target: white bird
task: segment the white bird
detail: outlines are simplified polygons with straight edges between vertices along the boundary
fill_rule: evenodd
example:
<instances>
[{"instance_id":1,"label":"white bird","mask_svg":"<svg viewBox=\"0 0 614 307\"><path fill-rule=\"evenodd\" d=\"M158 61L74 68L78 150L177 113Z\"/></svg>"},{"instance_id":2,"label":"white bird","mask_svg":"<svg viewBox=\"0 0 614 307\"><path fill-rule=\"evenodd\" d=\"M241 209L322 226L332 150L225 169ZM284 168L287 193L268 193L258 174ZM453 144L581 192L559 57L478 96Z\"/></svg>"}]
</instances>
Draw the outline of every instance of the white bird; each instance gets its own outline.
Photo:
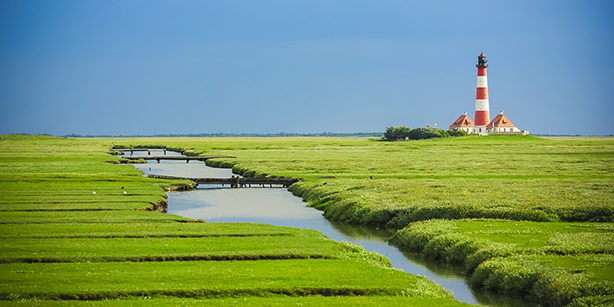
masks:
<instances>
[{"instance_id":1,"label":"white bird","mask_svg":"<svg viewBox=\"0 0 614 307\"><path fill-rule=\"evenodd\" d=\"M127 192L125 191L123 191L123 194L127 194Z\"/></svg>"},{"instance_id":2,"label":"white bird","mask_svg":"<svg viewBox=\"0 0 614 307\"><path fill-rule=\"evenodd\" d=\"M93 191L92 194L96 194L96 191Z\"/></svg>"}]
</instances>

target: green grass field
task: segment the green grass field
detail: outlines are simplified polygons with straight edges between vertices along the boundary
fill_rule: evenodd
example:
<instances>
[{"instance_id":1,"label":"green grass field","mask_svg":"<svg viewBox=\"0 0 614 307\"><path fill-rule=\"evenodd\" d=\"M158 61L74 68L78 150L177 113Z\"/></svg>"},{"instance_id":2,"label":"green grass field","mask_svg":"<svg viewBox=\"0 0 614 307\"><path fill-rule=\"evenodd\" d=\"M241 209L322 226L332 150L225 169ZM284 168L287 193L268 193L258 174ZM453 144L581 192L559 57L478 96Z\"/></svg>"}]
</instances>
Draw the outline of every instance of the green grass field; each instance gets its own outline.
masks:
<instances>
[{"instance_id":1,"label":"green grass field","mask_svg":"<svg viewBox=\"0 0 614 307\"><path fill-rule=\"evenodd\" d=\"M339 138L204 138L66 139L49 137L1 136L0 141L0 260L4 299L27 304L39 299L119 299L120 304L151 296L165 305L194 296L216 305L226 295L266 304L294 304L302 301L294 296L311 295L305 304L322 305L333 300L318 295L368 295L354 300L341 297L337 304L357 304L378 299L389 305L415 298L419 292L442 304L455 303L445 291L423 279L385 268L387 262L380 257L351 246L332 242L311 231L251 224L212 224L157 212L165 206L164 188L191 183L145 178L130 165L113 164L120 159L108 154L113 146L150 146L186 149L188 154L231 155L238 158L208 160L211 166L232 167L235 172L248 176L287 176L305 179L289 188L332 219L355 224L402 229L392 241L405 249L421 251L425 256L444 262L465 263L474 287L527 295L536 300L562 304L609 304L612 300L612 222L614 210L614 139L550 139L514 136L469 137L392 143L363 139ZM274 280L287 276L267 275L263 272L288 264L306 265L321 287L297 277L263 287L248 282L236 287L215 270L234 262L262 265L261 273ZM215 285L189 279L166 292L144 272L149 268L159 273L156 278L173 280L183 264L216 277ZM79 284L54 289L53 282L64 283L113 266L120 268L95 281L83 279ZM348 283L335 285L338 281L324 276L335 273L337 266L353 268L345 273ZM136 273L130 283L139 285L112 288L109 284L126 279L128 272ZM391 273L402 286L386 283L376 276ZM360 284L361 277L376 282ZM276 298L254 298L263 295Z\"/></svg>"},{"instance_id":2,"label":"green grass field","mask_svg":"<svg viewBox=\"0 0 614 307\"><path fill-rule=\"evenodd\" d=\"M247 176L285 176L305 179L290 187L291 191L325 213L328 218L349 223L402 230L393 241L404 249L422 251L426 257L445 262L465 263L476 287L529 296L545 304L610 304L614 299L611 253L614 248L611 223L614 218L614 138L541 138L529 136L489 136L440 139L404 142L379 142L374 140L341 138L149 138L116 140L123 146L149 146L187 149L188 154L219 155L234 155L237 159L219 159L206 161L211 166L232 167L234 172ZM532 273L517 275L524 267ZM457 220L457 222L439 221L435 219ZM490 218L499 220L465 220ZM584 270L575 267L592 268Z\"/></svg>"},{"instance_id":3,"label":"green grass field","mask_svg":"<svg viewBox=\"0 0 614 307\"><path fill-rule=\"evenodd\" d=\"M325 138L158 138L122 139L118 142L124 146L164 146L187 149L190 154L217 155L234 155L237 159L217 159L207 161L208 165L230 167L236 172L248 176L286 176L306 179L291 187L291 191L307 200L310 204L325 211L327 217L345 222L385 227L401 228L410 222L435 218L501 218L519 220L550 221L612 221L614 217L614 139L547 139L528 136L489 136L440 139L405 142L381 142L363 139Z\"/></svg>"},{"instance_id":4,"label":"green grass field","mask_svg":"<svg viewBox=\"0 0 614 307\"><path fill-rule=\"evenodd\" d=\"M461 306L470 306L472 305L459 303L451 300L443 300L439 298L421 297L383 296L339 296L333 297L329 296L315 295L297 297L278 295L272 295L265 297L249 296L214 298L205 299L199 298L182 298L161 296L151 297L147 296L139 298L131 298L95 301L26 300L19 300L11 302L11 305L18 306L153 306L238 306L294 306L414 306L438 306L442 307Z\"/></svg>"},{"instance_id":5,"label":"green grass field","mask_svg":"<svg viewBox=\"0 0 614 307\"><path fill-rule=\"evenodd\" d=\"M472 274L471 281L473 286L529 296L535 301L546 302L550 305L566 305L579 298L609 296L614 294L614 223L562 223L475 219L473 220L437 220L414 223L398 232L391 241L407 250L418 252L429 258L451 263L464 263Z\"/></svg>"},{"instance_id":6,"label":"green grass field","mask_svg":"<svg viewBox=\"0 0 614 307\"><path fill-rule=\"evenodd\" d=\"M188 304L228 305L238 300L253 305L345 305L370 304L399 305L410 303L425 306L438 305L464 305L454 300L449 292L428 279L389 268L388 259L347 243L334 242L314 231L257 224L212 224L160 212L166 201L164 190L170 186L191 184L185 181L169 181L146 178L131 166L111 163L119 158L108 154L114 142L106 140L68 139L41 136L0 136L0 305L147 304L179 305Z\"/></svg>"}]
</instances>

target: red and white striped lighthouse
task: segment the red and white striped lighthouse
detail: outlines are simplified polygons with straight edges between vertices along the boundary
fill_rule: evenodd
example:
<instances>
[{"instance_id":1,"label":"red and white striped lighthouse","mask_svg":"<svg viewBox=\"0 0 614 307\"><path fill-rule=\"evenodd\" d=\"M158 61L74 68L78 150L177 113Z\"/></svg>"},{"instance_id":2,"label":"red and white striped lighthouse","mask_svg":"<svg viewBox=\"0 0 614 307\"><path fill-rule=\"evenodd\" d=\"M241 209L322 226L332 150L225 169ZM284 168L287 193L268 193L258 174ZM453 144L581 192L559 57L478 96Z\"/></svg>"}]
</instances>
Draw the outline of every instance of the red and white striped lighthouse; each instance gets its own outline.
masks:
<instances>
[{"instance_id":1,"label":"red and white striped lighthouse","mask_svg":"<svg viewBox=\"0 0 614 307\"><path fill-rule=\"evenodd\" d=\"M475 120L474 133L481 134L487 134L486 126L488 125L490 121L489 106L488 91L487 72L488 62L485 55L482 52L478 57L478 64L475 66L478 68L477 85L476 99L475 114Z\"/></svg>"}]
</instances>

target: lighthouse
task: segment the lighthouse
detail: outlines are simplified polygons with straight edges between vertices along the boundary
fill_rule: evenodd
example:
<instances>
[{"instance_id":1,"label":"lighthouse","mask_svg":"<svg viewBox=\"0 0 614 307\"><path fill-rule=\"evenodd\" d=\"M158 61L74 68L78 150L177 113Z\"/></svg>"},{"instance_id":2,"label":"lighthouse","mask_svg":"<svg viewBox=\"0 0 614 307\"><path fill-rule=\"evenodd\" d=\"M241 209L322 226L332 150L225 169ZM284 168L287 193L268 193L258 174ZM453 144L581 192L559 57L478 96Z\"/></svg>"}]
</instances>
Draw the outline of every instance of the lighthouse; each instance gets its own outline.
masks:
<instances>
[{"instance_id":1,"label":"lighthouse","mask_svg":"<svg viewBox=\"0 0 614 307\"><path fill-rule=\"evenodd\" d=\"M488 62L483 52L478 57L478 63L476 66L478 69L477 84L474 127L473 133L483 135L488 134L487 130L487 126L490 122L490 120L488 90L487 73Z\"/></svg>"},{"instance_id":2,"label":"lighthouse","mask_svg":"<svg viewBox=\"0 0 614 307\"><path fill-rule=\"evenodd\" d=\"M476 66L478 69L476 98L475 109L475 122L470 118L466 112L462 115L453 123L449 126L449 130L460 130L465 131L470 134L486 135L493 134L515 134L528 135L529 131L525 130L521 130L517 127L500 111L500 114L491 121L490 119L487 76L487 72L488 62L485 55L482 52L478 57L478 63Z\"/></svg>"}]
</instances>

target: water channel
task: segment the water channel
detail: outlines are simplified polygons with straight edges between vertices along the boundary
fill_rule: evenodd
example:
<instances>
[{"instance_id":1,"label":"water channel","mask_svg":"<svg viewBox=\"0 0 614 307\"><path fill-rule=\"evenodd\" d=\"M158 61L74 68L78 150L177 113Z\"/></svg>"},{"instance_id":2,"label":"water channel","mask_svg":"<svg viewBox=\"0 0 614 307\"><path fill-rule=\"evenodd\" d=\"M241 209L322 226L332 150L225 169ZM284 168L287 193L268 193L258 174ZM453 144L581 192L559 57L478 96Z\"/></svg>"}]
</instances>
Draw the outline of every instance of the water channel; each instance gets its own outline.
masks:
<instances>
[{"instance_id":1,"label":"water channel","mask_svg":"<svg viewBox=\"0 0 614 307\"><path fill-rule=\"evenodd\" d=\"M221 222L251 222L319 230L329 238L339 241L348 241L361 246L367 250L381 254L389 258L393 267L412 274L424 276L442 285L453 292L457 300L469 303L496 306L525 306L522 300L493 293L477 292L470 289L462 267L443 265L423 259L419 255L402 252L396 247L388 244L387 239L392 233L388 231L356 226L327 220L319 210L310 207L300 198L293 195L284 188L263 188L257 187L235 189L218 185L199 185L196 190L168 193L168 213L191 218L203 219L210 223ZM173 161L163 160L159 162L150 161L146 164L133 164L146 174L192 177L228 178L234 175L230 169L212 168L199 161ZM163 150L151 149L150 154L156 156L163 156ZM140 152L135 151L132 156L141 156L148 155L148 151ZM177 152L167 151L166 155L182 155Z\"/></svg>"}]
</instances>

